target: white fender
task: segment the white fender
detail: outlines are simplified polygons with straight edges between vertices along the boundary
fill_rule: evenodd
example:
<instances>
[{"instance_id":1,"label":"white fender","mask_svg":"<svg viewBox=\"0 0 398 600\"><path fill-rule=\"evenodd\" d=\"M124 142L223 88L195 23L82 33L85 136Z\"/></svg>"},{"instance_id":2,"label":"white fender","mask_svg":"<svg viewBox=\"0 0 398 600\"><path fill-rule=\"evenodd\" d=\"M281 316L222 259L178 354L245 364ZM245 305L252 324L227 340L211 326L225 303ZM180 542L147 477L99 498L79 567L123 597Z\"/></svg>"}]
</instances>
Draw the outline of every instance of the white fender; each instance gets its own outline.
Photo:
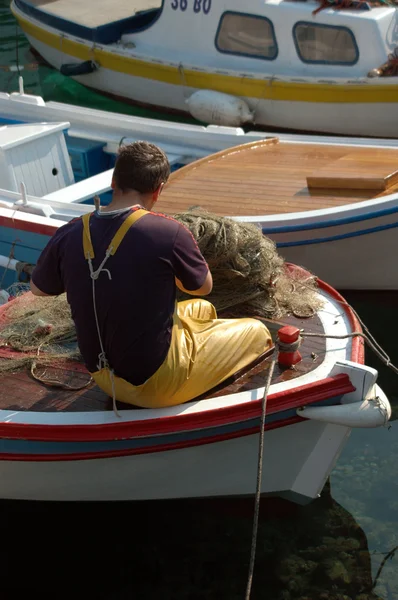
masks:
<instances>
[{"instance_id":1,"label":"white fender","mask_svg":"<svg viewBox=\"0 0 398 600\"><path fill-rule=\"evenodd\" d=\"M210 90L199 90L191 95L186 101L190 112L193 117L198 120L210 124L237 127L245 123L253 122L253 115L248 105L243 99L223 93Z\"/></svg>"},{"instance_id":2,"label":"white fender","mask_svg":"<svg viewBox=\"0 0 398 600\"><path fill-rule=\"evenodd\" d=\"M14 259L11 258L6 256L0 255L0 267L8 268L8 269L12 270L16 270L16 266L18 262L18 260Z\"/></svg>"},{"instance_id":3,"label":"white fender","mask_svg":"<svg viewBox=\"0 0 398 600\"><path fill-rule=\"evenodd\" d=\"M305 407L297 410L297 415L307 419L355 428L370 428L384 426L391 417L391 407L387 398L379 386L375 386L376 393L374 398L348 404L319 407Z\"/></svg>"},{"instance_id":4,"label":"white fender","mask_svg":"<svg viewBox=\"0 0 398 600\"><path fill-rule=\"evenodd\" d=\"M6 290L0 290L0 306L7 303L9 299L10 296Z\"/></svg>"}]
</instances>

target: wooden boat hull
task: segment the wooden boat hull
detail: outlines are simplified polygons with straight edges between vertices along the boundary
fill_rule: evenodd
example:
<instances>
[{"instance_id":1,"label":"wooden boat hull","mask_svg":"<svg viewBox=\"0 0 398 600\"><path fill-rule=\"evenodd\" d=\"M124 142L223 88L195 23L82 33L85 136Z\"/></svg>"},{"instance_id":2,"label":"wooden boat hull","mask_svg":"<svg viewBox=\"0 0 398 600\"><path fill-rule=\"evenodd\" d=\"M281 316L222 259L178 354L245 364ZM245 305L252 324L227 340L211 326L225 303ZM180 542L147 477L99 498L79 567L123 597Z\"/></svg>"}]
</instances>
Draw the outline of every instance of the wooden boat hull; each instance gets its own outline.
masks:
<instances>
[{"instance_id":1,"label":"wooden boat hull","mask_svg":"<svg viewBox=\"0 0 398 600\"><path fill-rule=\"evenodd\" d=\"M65 64L94 60L100 65L99 69L84 75L78 75L73 78L88 87L144 105L189 115L186 99L197 90L209 89L245 99L250 109L255 110L255 121L258 126L305 131L392 138L398 136L397 114L398 86L395 78L369 80L365 77L355 77L355 86L349 76L330 82L315 78L299 79L278 77L272 72L259 78L251 76L243 81L239 71L223 70L223 75L202 65L191 68L187 67L185 75L180 74L179 64L170 62L163 66L159 60L152 59L113 45L109 46L98 44L66 34L54 26L47 25L22 11L13 1L12 10L33 48L51 65L59 70Z\"/></svg>"}]
</instances>

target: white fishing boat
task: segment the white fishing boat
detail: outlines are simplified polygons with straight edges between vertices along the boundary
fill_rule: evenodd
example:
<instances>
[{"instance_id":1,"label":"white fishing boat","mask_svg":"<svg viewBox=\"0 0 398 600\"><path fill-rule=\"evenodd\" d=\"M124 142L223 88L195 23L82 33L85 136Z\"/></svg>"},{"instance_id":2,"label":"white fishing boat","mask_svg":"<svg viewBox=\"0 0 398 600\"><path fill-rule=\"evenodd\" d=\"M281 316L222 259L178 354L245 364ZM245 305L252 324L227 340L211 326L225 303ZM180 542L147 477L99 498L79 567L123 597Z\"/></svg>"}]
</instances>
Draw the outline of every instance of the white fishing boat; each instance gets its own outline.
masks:
<instances>
[{"instance_id":1,"label":"white fishing boat","mask_svg":"<svg viewBox=\"0 0 398 600\"><path fill-rule=\"evenodd\" d=\"M262 400L272 357L268 351L258 361L202 396L179 406L160 409L137 409L118 403L118 416L112 409L112 400L97 387L86 387L90 377L82 365L57 365L57 377L49 373L49 378L57 379L57 387L47 387L25 371L2 376L0 390L0 498L32 500L134 500L245 496L255 493ZM340 295L327 285L319 281L319 294L324 306L310 318L289 317L267 322L274 339L283 337L283 326L288 326L288 333L303 331L320 337L304 337L300 348L301 360L288 362L279 355L267 397L264 440L265 448L261 493L285 498L305 504L318 496L353 428L380 427L387 423L391 415L390 403L377 384L377 371L364 365L363 339L351 335L362 330L355 315ZM12 301L0 306L0 362L16 356L8 344L1 344L1 326L6 320ZM18 268L14 262L8 262L0 271L1 278L5 268ZM219 352L229 352L224 346ZM339 340L329 336L343 336Z\"/></svg>"},{"instance_id":2,"label":"white fishing boat","mask_svg":"<svg viewBox=\"0 0 398 600\"><path fill-rule=\"evenodd\" d=\"M143 138L157 144L165 150L175 171L162 195L162 211L171 214L199 205L208 210L238 219L258 223L265 234L276 242L279 252L289 261L300 264L339 289L398 289L398 272L395 264L398 205L398 142L394 140L377 140L283 134L273 135L256 131L248 133L239 128L177 124L111 113L53 102L45 103L40 97L18 93L0 95L0 166L2 177L0 196L1 207L0 254L7 256L15 243L15 255L22 261L32 261L20 242L22 231L53 231L53 226L92 210L94 196L99 195L103 204L109 203L112 169L119 144Z\"/></svg>"},{"instance_id":3,"label":"white fishing boat","mask_svg":"<svg viewBox=\"0 0 398 600\"><path fill-rule=\"evenodd\" d=\"M34 49L51 65L90 88L137 103L190 115L206 123L233 125L253 122L261 126L305 131L394 138L398 135L396 103L398 98L396 12L395 3L331 0L327 2L276 0L246 3L243 8L239 0L142 0L110 2L106 0L12 0L11 10Z\"/></svg>"}]
</instances>

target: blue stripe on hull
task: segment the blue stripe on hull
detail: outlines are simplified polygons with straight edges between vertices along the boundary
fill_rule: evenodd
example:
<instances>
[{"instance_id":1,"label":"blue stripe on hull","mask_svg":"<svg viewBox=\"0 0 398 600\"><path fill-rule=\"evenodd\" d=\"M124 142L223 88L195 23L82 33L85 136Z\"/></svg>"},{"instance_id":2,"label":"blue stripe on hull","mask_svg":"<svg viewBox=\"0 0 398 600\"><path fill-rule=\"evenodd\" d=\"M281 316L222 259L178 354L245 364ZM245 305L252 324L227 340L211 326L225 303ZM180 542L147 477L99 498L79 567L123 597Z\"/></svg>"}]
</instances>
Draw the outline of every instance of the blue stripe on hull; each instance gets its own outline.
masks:
<instances>
[{"instance_id":1,"label":"blue stripe on hull","mask_svg":"<svg viewBox=\"0 0 398 600\"><path fill-rule=\"evenodd\" d=\"M179 432L174 434L126 440L117 440L110 442L41 442L35 441L0 439L0 454L27 454L38 455L102 453L112 451L127 451L174 444L188 441L203 440L215 436L234 433L258 427L261 419L257 418L246 421L204 430L185 432ZM292 409L271 415L266 418L266 425L282 422L296 416L296 409ZM342 396L339 396L316 403L312 406L328 406L340 404Z\"/></svg>"},{"instance_id":2,"label":"blue stripe on hull","mask_svg":"<svg viewBox=\"0 0 398 600\"><path fill-rule=\"evenodd\" d=\"M398 223L393 223L364 230L356 231L323 238L316 238L312 239L302 240L287 242L277 242L277 248L291 247L324 243L337 241L345 239L354 238L360 236L372 234L378 232L396 228L398 227ZM263 229L263 233L267 236L267 230ZM272 232L269 229L268 234Z\"/></svg>"},{"instance_id":3,"label":"blue stripe on hull","mask_svg":"<svg viewBox=\"0 0 398 600\"><path fill-rule=\"evenodd\" d=\"M395 207L367 213L345 218L323 221L313 222L306 224L305 223L298 225L289 225L269 228L263 227L263 233L285 233L319 229L344 225L378 218L398 213L398 206Z\"/></svg>"}]
</instances>

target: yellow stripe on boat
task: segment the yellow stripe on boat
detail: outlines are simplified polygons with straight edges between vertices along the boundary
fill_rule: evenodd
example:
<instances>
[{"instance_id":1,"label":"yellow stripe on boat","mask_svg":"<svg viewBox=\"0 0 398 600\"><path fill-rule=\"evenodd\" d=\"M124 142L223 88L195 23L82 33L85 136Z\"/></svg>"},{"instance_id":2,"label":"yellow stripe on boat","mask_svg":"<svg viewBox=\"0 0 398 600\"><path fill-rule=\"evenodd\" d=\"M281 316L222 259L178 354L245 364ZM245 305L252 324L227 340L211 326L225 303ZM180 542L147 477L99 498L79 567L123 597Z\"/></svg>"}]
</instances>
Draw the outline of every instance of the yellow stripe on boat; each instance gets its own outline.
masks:
<instances>
[{"instance_id":1,"label":"yellow stripe on boat","mask_svg":"<svg viewBox=\"0 0 398 600\"><path fill-rule=\"evenodd\" d=\"M378 83L346 84L339 83L331 84L309 83L278 81L271 76L261 80L253 77L239 77L212 72L201 72L184 68L184 82L186 87L201 89L209 89L237 96L267 100L275 100L318 103L391 103L398 102L398 85L394 84L387 85ZM112 52L71 39L65 35L55 34L21 17L12 4L11 10L25 33L50 47L83 61L94 60L102 67L114 71L159 82L180 86L182 85L182 77L177 65L166 65L153 61L139 59Z\"/></svg>"}]
</instances>

